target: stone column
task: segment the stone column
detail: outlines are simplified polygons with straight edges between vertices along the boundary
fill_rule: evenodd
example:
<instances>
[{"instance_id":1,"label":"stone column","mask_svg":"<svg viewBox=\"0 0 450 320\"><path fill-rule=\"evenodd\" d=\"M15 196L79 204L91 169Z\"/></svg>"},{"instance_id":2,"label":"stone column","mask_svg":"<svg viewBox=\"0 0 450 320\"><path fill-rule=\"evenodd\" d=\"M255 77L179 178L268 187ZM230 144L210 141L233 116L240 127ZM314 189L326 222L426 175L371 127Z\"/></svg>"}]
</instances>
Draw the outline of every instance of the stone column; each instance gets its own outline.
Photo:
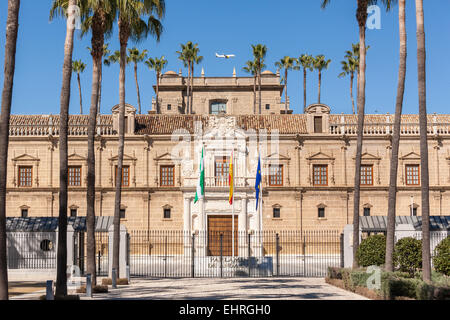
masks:
<instances>
[{"instance_id":1,"label":"stone column","mask_svg":"<svg viewBox=\"0 0 450 320\"><path fill-rule=\"evenodd\" d=\"M248 229L247 222L247 198L244 196L241 200L241 209L238 215L238 244L239 256L245 256L247 252L247 237L246 237Z\"/></svg>"},{"instance_id":2,"label":"stone column","mask_svg":"<svg viewBox=\"0 0 450 320\"><path fill-rule=\"evenodd\" d=\"M185 256L190 256L191 252L191 214L190 207L191 199L189 198L184 198L184 213L183 218L184 222L183 227L184 233L183 238L184 236L184 252Z\"/></svg>"},{"instance_id":3,"label":"stone column","mask_svg":"<svg viewBox=\"0 0 450 320\"><path fill-rule=\"evenodd\" d=\"M120 227L119 260L119 271L118 278L126 278L127 254L127 231L125 226L121 224ZM111 225L108 231L108 235L109 239L108 243L108 247L109 268L108 272L110 279L112 276L113 252L113 241L114 225Z\"/></svg>"}]
</instances>

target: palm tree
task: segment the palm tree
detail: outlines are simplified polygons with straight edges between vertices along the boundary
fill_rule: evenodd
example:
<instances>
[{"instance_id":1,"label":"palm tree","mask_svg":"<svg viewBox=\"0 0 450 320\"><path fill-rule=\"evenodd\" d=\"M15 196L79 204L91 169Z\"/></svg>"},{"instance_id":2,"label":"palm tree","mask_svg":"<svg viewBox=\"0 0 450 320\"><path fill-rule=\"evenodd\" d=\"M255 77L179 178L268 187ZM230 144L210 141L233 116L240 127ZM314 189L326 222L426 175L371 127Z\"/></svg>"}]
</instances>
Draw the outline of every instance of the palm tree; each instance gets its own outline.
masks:
<instances>
[{"instance_id":1,"label":"palm tree","mask_svg":"<svg viewBox=\"0 0 450 320\"><path fill-rule=\"evenodd\" d=\"M351 56L346 56L347 60L341 61L342 67L342 71L339 75L340 78L350 75L350 93L352 105L352 111L354 115L355 113L355 104L353 96L353 85L355 73L358 69L357 64L358 62Z\"/></svg>"},{"instance_id":2,"label":"palm tree","mask_svg":"<svg viewBox=\"0 0 450 320\"><path fill-rule=\"evenodd\" d=\"M80 60L76 60L78 61L73 61L72 66L72 68L73 72L77 74L78 86L79 90L80 106L80 114L83 114L82 101L81 83L80 78L80 73L83 73L85 69L86 65Z\"/></svg>"},{"instance_id":3,"label":"palm tree","mask_svg":"<svg viewBox=\"0 0 450 320\"><path fill-rule=\"evenodd\" d=\"M114 227L113 240L113 255L112 268L115 268L117 276L119 273L119 252L120 232L119 234L120 222L121 191L122 181L122 174L124 150L125 111L125 75L127 60L127 46L130 38L136 42L148 36L149 33L154 36L159 40L163 30L163 27L159 19L163 17L165 13L165 0L115 0L118 8L118 23L119 31L120 53L119 93L119 130L118 153L117 170L114 209L114 216L113 223ZM149 16L147 21L142 20L142 16Z\"/></svg>"},{"instance_id":4,"label":"palm tree","mask_svg":"<svg viewBox=\"0 0 450 320\"><path fill-rule=\"evenodd\" d=\"M191 114L192 112L192 108L190 105L190 98L191 80L191 76L192 66L195 54L194 49L197 44L195 45L190 41L189 41L185 44L180 44L181 48L181 50L176 52L178 55L178 59L182 61L184 66L188 69L187 91L186 110L186 114Z\"/></svg>"},{"instance_id":5,"label":"palm tree","mask_svg":"<svg viewBox=\"0 0 450 320\"><path fill-rule=\"evenodd\" d=\"M256 66L256 62L250 60L246 62L246 66L242 68L244 69L242 70L253 75L254 81L253 87L254 103L253 114L256 114L256 89L257 73L258 71Z\"/></svg>"},{"instance_id":6,"label":"palm tree","mask_svg":"<svg viewBox=\"0 0 450 320\"><path fill-rule=\"evenodd\" d=\"M145 63L148 67L151 70L155 70L156 74L156 110L159 115L161 112L159 105L159 84L162 71L165 67L168 62L163 55L161 58L157 58L157 57L153 58L149 58Z\"/></svg>"},{"instance_id":7,"label":"palm tree","mask_svg":"<svg viewBox=\"0 0 450 320\"><path fill-rule=\"evenodd\" d=\"M367 10L369 5L373 5L378 3L378 0L357 0L357 6L356 17L359 29L360 58L359 65L358 85L357 104L358 113L357 136L357 143L355 160L354 195L353 233L353 266L355 269L358 265L356 258L356 253L359 246L359 218L360 202L361 162L363 138L363 131L365 111L365 100L366 74L366 43L365 41L366 25L368 14ZM380 0L385 6L388 12L395 0ZM332 0L322 0L321 3L322 8L325 8Z\"/></svg>"},{"instance_id":8,"label":"palm tree","mask_svg":"<svg viewBox=\"0 0 450 320\"><path fill-rule=\"evenodd\" d=\"M392 146L390 169L390 179L388 201L387 232L386 237L386 246L385 267L386 271L394 271L393 256L395 241L396 197L397 189L398 157L400 138L400 133L401 119L405 86L406 69L407 49L407 41L405 11L405 0L399 0L399 26L400 54L399 73L395 114L394 123Z\"/></svg>"},{"instance_id":9,"label":"palm tree","mask_svg":"<svg viewBox=\"0 0 450 320\"><path fill-rule=\"evenodd\" d=\"M423 0L416 0L417 42L418 85L419 101L419 115L420 137L421 169L422 172L421 183L422 217L422 258L423 280L427 282L431 281L430 241L429 200L429 176L428 153L427 130L426 90L426 57L425 36L424 21Z\"/></svg>"},{"instance_id":10,"label":"palm tree","mask_svg":"<svg viewBox=\"0 0 450 320\"><path fill-rule=\"evenodd\" d=\"M256 44L258 45L252 45L253 54L256 65L258 72L257 71L258 77L258 81L259 103L259 114L263 113L262 112L262 106L261 85L261 73L264 68L264 63L265 57L267 53L267 48L266 46L261 44Z\"/></svg>"},{"instance_id":11,"label":"palm tree","mask_svg":"<svg viewBox=\"0 0 450 320\"><path fill-rule=\"evenodd\" d=\"M331 60L325 60L325 56L323 55L319 55L314 58L313 65L314 69L318 70L318 102L320 105L321 101L321 86L322 70L326 70L331 62Z\"/></svg>"},{"instance_id":12,"label":"palm tree","mask_svg":"<svg viewBox=\"0 0 450 320\"><path fill-rule=\"evenodd\" d=\"M68 194L68 116L70 100L71 77L72 71L72 60L74 32L75 26L70 21L67 25L66 37L64 49L63 78L60 102L60 125L59 132L60 166L59 199L58 239L57 258L57 263L56 296L67 296L67 212ZM54 0L50 14L50 19L54 18L55 14L62 15L66 15L61 5L62 0ZM77 0L69 0L68 4L68 8L75 8ZM68 20L73 19L74 11L68 11Z\"/></svg>"},{"instance_id":13,"label":"palm tree","mask_svg":"<svg viewBox=\"0 0 450 320\"><path fill-rule=\"evenodd\" d=\"M7 261L7 257L6 210L6 193L7 171L8 148L9 138L9 125L12 99L13 83L15 68L15 61L18 29L19 25L18 22L19 18L20 0L8 0L8 7L5 52L4 75L4 79L1 103L0 130L0 300L8 300L8 284Z\"/></svg>"},{"instance_id":14,"label":"palm tree","mask_svg":"<svg viewBox=\"0 0 450 320\"><path fill-rule=\"evenodd\" d=\"M141 53L135 46L134 48L128 49L129 54L127 59L128 63L133 63L134 65L134 74L136 86L138 102L138 113L141 114L141 109L140 92L139 88L137 71L138 69L138 63L143 62L145 59L147 55L148 51L144 49Z\"/></svg>"},{"instance_id":15,"label":"palm tree","mask_svg":"<svg viewBox=\"0 0 450 320\"><path fill-rule=\"evenodd\" d=\"M98 99L97 113L99 114L101 110L101 105L102 85L102 76L103 62L101 62L101 63L99 66L99 70L100 74L99 78ZM109 48L108 50L109 44L107 43L103 45L103 58L107 58L110 53L110 52ZM90 47L87 48L90 52L92 56L92 50Z\"/></svg>"},{"instance_id":16,"label":"palm tree","mask_svg":"<svg viewBox=\"0 0 450 320\"><path fill-rule=\"evenodd\" d=\"M357 91L359 91L359 82L358 84L359 76L359 72L360 52L360 44L358 43L356 44L352 44L352 50L347 50L346 53L345 58L354 60L355 64L356 64L357 78L356 77L357 83ZM366 55L370 47L369 45L366 45Z\"/></svg>"},{"instance_id":17,"label":"palm tree","mask_svg":"<svg viewBox=\"0 0 450 320\"><path fill-rule=\"evenodd\" d=\"M120 61L120 51L116 50L113 54L108 56L109 57L105 58L103 63L107 66L109 66L113 63L119 63Z\"/></svg>"},{"instance_id":18,"label":"palm tree","mask_svg":"<svg viewBox=\"0 0 450 320\"><path fill-rule=\"evenodd\" d=\"M300 68L294 64L298 62L296 58L288 57L290 56L285 56L279 61L275 63L275 65L279 70L284 69L285 73L284 79L285 89L285 114L287 114L287 99L288 101L287 94L288 72L290 70L297 70Z\"/></svg>"},{"instance_id":19,"label":"palm tree","mask_svg":"<svg viewBox=\"0 0 450 320\"><path fill-rule=\"evenodd\" d=\"M198 44L195 44L193 48L192 62L191 65L191 97L190 95L191 102L190 100L191 112L193 109L193 100L194 82L194 65L201 63L203 60L203 56L199 56L198 54L200 50L198 47Z\"/></svg>"},{"instance_id":20,"label":"palm tree","mask_svg":"<svg viewBox=\"0 0 450 320\"><path fill-rule=\"evenodd\" d=\"M307 92L306 88L307 80L307 70L313 71L314 70L313 65L314 58L310 55L306 54L303 54L297 59L299 66L303 68L303 86L304 106L304 111L306 110L307 102Z\"/></svg>"}]
</instances>

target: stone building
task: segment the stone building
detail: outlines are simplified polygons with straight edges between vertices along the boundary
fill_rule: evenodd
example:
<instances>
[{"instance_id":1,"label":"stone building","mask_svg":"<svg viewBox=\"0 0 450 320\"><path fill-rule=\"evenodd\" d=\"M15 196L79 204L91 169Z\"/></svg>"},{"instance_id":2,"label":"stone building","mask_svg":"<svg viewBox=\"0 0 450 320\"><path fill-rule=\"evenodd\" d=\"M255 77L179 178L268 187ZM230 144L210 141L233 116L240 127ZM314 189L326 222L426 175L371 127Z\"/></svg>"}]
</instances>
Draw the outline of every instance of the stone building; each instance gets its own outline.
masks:
<instances>
[{"instance_id":1,"label":"stone building","mask_svg":"<svg viewBox=\"0 0 450 320\"><path fill-rule=\"evenodd\" d=\"M283 90L279 75L266 71L262 77L262 114L258 115L258 103L254 104L254 79L250 77L230 77L216 78L203 76L194 78L193 114L183 114L186 107L186 79L179 74L170 71L162 75L159 91L160 114L156 112L156 100L149 113L140 115L131 104L126 106L126 131L121 214L122 222L130 230L199 230L231 228L233 212L236 230L293 230L340 229L353 221L353 190L357 119L355 115L333 113L329 106L322 104L309 105L304 114L293 114L281 99ZM7 216L53 217L58 215L59 152L58 147L59 115L13 115L11 119L7 190ZM387 214L387 203L393 115L366 115L362 164L361 215L382 216ZM118 106L114 106L111 113L98 116L96 146L96 216L113 216L118 138ZM418 115L402 115L397 204L398 215L420 215L420 156ZM432 215L443 215L450 210L450 149L449 145L450 115L429 115L430 202ZM69 121L69 216L84 216L86 211L87 135L88 115L71 115ZM194 203L200 156L203 147L205 163L205 200ZM263 195L262 212L256 210L254 183L259 153L263 170L262 190ZM229 204L228 172L231 153L234 155L235 179L234 205Z\"/></svg>"}]
</instances>

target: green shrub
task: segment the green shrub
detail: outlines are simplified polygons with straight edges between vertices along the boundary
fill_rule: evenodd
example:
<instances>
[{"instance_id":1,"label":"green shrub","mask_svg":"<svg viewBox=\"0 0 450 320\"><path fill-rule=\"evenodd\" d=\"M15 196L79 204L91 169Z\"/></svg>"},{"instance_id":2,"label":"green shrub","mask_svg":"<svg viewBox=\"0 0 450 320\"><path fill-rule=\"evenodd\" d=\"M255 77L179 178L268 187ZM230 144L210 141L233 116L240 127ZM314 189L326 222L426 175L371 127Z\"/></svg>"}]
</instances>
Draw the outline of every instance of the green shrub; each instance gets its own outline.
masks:
<instances>
[{"instance_id":1,"label":"green shrub","mask_svg":"<svg viewBox=\"0 0 450 320\"><path fill-rule=\"evenodd\" d=\"M328 267L327 276L328 278L333 279L337 279L341 280L343 279L342 274L344 270L349 270L347 269L335 267Z\"/></svg>"},{"instance_id":2,"label":"green shrub","mask_svg":"<svg viewBox=\"0 0 450 320\"><path fill-rule=\"evenodd\" d=\"M416 298L417 294L417 287L423 282L419 279L411 279L402 278L398 277L392 273L385 272L382 274L381 287L381 291L384 299L389 300L393 300L397 297L401 297Z\"/></svg>"},{"instance_id":3,"label":"green shrub","mask_svg":"<svg viewBox=\"0 0 450 320\"><path fill-rule=\"evenodd\" d=\"M380 234L376 235L370 236L362 241L356 253L357 257L357 261L359 265L365 267L369 266L374 265L380 266L384 264L385 260L386 246L386 237Z\"/></svg>"},{"instance_id":4,"label":"green shrub","mask_svg":"<svg viewBox=\"0 0 450 320\"><path fill-rule=\"evenodd\" d=\"M400 272L407 272L413 277L415 272L422 267L422 241L415 239L411 237L401 238L395 245L394 250L394 262Z\"/></svg>"},{"instance_id":5,"label":"green shrub","mask_svg":"<svg viewBox=\"0 0 450 320\"><path fill-rule=\"evenodd\" d=\"M433 257L433 262L435 270L447 276L450 276L450 236L446 236L448 237L446 238L439 243L436 247L434 252L435 254L434 259Z\"/></svg>"}]
</instances>

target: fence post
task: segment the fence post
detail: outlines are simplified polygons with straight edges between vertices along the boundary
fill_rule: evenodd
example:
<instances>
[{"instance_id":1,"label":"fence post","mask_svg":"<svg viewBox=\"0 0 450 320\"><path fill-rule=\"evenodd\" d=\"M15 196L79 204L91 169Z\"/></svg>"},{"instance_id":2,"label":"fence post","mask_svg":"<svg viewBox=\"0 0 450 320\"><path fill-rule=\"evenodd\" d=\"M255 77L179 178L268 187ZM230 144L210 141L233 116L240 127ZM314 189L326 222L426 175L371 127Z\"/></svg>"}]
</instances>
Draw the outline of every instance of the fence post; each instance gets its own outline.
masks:
<instances>
[{"instance_id":1,"label":"fence post","mask_svg":"<svg viewBox=\"0 0 450 320\"><path fill-rule=\"evenodd\" d=\"M86 274L86 296L92 298L92 281L91 274Z\"/></svg>"},{"instance_id":2,"label":"fence post","mask_svg":"<svg viewBox=\"0 0 450 320\"><path fill-rule=\"evenodd\" d=\"M340 267L343 268L344 268L344 235L342 232L340 235Z\"/></svg>"},{"instance_id":3,"label":"fence post","mask_svg":"<svg viewBox=\"0 0 450 320\"><path fill-rule=\"evenodd\" d=\"M46 300L54 300L53 289L53 280L47 280L46 285Z\"/></svg>"},{"instance_id":4,"label":"fence post","mask_svg":"<svg viewBox=\"0 0 450 320\"><path fill-rule=\"evenodd\" d=\"M97 275L100 275L101 271L101 252L99 249L98 254L98 270Z\"/></svg>"},{"instance_id":5,"label":"fence post","mask_svg":"<svg viewBox=\"0 0 450 320\"><path fill-rule=\"evenodd\" d=\"M248 251L248 275L250 278L251 274L251 235L252 234L248 233L248 249L247 247Z\"/></svg>"},{"instance_id":6,"label":"fence post","mask_svg":"<svg viewBox=\"0 0 450 320\"><path fill-rule=\"evenodd\" d=\"M276 268L277 276L279 276L279 235L280 234L276 233L276 261L277 259L276 264Z\"/></svg>"},{"instance_id":7,"label":"fence post","mask_svg":"<svg viewBox=\"0 0 450 320\"><path fill-rule=\"evenodd\" d=\"M220 276L222 279L223 275L223 235L221 232L220 237Z\"/></svg>"},{"instance_id":8,"label":"fence post","mask_svg":"<svg viewBox=\"0 0 450 320\"><path fill-rule=\"evenodd\" d=\"M195 272L195 233L193 233L192 236L191 253L191 276L193 279L195 275L194 270Z\"/></svg>"},{"instance_id":9,"label":"fence post","mask_svg":"<svg viewBox=\"0 0 450 320\"><path fill-rule=\"evenodd\" d=\"M116 269L114 268L112 268L112 288L116 289L117 287L117 280Z\"/></svg>"},{"instance_id":10,"label":"fence post","mask_svg":"<svg viewBox=\"0 0 450 320\"><path fill-rule=\"evenodd\" d=\"M307 276L306 263L306 236L303 236L303 242L302 246L303 254L303 263L304 267L303 272L303 276Z\"/></svg>"}]
</instances>

